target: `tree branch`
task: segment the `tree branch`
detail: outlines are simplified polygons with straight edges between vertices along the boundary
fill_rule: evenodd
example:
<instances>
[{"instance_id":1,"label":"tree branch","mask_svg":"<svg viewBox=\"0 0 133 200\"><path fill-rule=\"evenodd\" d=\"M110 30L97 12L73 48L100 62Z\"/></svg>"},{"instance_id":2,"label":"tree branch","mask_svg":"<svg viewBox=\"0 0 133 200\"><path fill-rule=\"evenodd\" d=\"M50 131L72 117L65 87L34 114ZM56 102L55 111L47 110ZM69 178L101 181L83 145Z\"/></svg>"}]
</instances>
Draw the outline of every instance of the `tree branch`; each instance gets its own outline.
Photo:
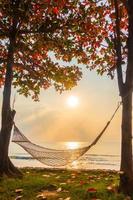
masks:
<instances>
[{"instance_id":1,"label":"tree branch","mask_svg":"<svg viewBox=\"0 0 133 200\"><path fill-rule=\"evenodd\" d=\"M32 68L32 69L28 66L18 63L14 63L14 67L15 66L22 68L31 74L31 76L35 79L39 79L40 75L37 71ZM45 80L41 78L41 81L43 81Z\"/></svg>"},{"instance_id":2,"label":"tree branch","mask_svg":"<svg viewBox=\"0 0 133 200\"><path fill-rule=\"evenodd\" d=\"M0 58L0 64L4 63L6 60Z\"/></svg>"},{"instance_id":3,"label":"tree branch","mask_svg":"<svg viewBox=\"0 0 133 200\"><path fill-rule=\"evenodd\" d=\"M114 0L115 13L116 17L115 24L115 39L114 44L116 52L117 60L116 66L117 65L116 71L117 69L118 85L120 93L120 97L121 96L123 95L124 85L123 79L122 66L122 60L121 45L120 30L120 20L119 15L118 4L117 0Z\"/></svg>"}]
</instances>

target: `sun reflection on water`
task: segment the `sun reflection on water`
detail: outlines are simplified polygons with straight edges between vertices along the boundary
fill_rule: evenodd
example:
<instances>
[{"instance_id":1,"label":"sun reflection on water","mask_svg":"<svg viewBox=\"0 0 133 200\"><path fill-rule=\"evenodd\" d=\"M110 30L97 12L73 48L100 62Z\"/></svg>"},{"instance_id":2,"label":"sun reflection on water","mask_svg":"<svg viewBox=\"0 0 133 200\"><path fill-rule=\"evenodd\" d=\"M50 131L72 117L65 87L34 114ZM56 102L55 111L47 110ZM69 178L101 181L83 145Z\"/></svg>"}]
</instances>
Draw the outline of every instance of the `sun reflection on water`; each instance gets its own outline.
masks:
<instances>
[{"instance_id":1,"label":"sun reflection on water","mask_svg":"<svg viewBox=\"0 0 133 200\"><path fill-rule=\"evenodd\" d=\"M72 150L80 148L81 146L80 142L70 141L71 142L66 142L65 145L67 149ZM79 167L79 163L78 160L76 160L72 162L68 167L68 168L73 169L71 168L76 169Z\"/></svg>"},{"instance_id":2,"label":"sun reflection on water","mask_svg":"<svg viewBox=\"0 0 133 200\"><path fill-rule=\"evenodd\" d=\"M66 142L65 145L67 149L75 149L80 148L80 142L76 142L70 141L72 142Z\"/></svg>"}]
</instances>

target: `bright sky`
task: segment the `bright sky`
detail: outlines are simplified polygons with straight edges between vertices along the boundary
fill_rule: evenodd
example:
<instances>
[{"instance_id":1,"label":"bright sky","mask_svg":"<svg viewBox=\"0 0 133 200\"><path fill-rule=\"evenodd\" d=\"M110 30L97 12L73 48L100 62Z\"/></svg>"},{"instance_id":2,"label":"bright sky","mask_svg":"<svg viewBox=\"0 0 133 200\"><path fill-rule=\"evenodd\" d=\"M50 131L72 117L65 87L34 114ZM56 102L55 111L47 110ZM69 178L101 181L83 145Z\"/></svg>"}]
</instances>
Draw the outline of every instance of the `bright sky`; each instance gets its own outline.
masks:
<instances>
[{"instance_id":1,"label":"bright sky","mask_svg":"<svg viewBox=\"0 0 133 200\"><path fill-rule=\"evenodd\" d=\"M106 75L102 76L98 75L95 71L84 69L83 76L82 80L78 84L77 86L70 91L66 91L61 94L58 93L52 88L46 91L43 90L41 93L39 102L33 102L31 98L26 98L17 94L16 98L15 107L16 112L15 121L20 130L30 139L35 143L42 144L46 144L50 143L54 144L55 142L76 141L85 142L88 144L96 137L105 125L118 105L118 101L120 100L117 85L117 81L115 77L113 81L108 77ZM120 153L120 143L121 121L121 109L120 109L106 132L99 142L96 147L93 148L91 153L96 153L100 151L102 154L107 153L112 154L116 154ZM10 149L14 151L19 151L20 149L16 146L12 144ZM13 89L12 98L16 92ZM2 99L1 97L0 103ZM1 95L2 98L2 92Z\"/></svg>"},{"instance_id":2,"label":"bright sky","mask_svg":"<svg viewBox=\"0 0 133 200\"><path fill-rule=\"evenodd\" d=\"M46 91L41 91L40 102L33 102L30 98L26 98L22 96L17 95L15 104L16 114L15 121L20 130L30 139L35 143L43 145L49 142L51 143L69 141L78 141L90 143L97 135L105 125L110 118L116 107L119 100L116 77L114 80L110 80L110 78L105 75L101 77L97 75L95 71L84 70L83 79L79 82L77 87L73 88L71 91L67 91L60 95L56 92L52 88ZM100 151L102 155L105 153L114 154L118 154L120 151L119 143L120 143L121 112L121 109L120 109L106 132L102 138L99 142L96 147L94 147L91 153L96 153ZM76 106L71 106L68 102L68 98L71 96L76 97L77 101L78 101ZM16 149L21 150L14 145L11 145L11 151ZM14 90L13 93L14 96Z\"/></svg>"}]
</instances>

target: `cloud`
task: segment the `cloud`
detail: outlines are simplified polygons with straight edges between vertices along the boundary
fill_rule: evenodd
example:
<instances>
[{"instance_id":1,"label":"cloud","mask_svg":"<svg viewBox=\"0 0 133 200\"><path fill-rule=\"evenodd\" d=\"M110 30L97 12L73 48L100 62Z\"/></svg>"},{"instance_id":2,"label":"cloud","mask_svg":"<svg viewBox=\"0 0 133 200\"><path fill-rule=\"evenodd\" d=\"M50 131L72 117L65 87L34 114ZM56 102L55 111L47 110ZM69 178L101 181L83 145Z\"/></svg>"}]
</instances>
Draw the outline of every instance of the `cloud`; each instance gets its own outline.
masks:
<instances>
[{"instance_id":1,"label":"cloud","mask_svg":"<svg viewBox=\"0 0 133 200\"><path fill-rule=\"evenodd\" d=\"M35 140L42 141L58 142L67 141L84 141L89 140L89 135L90 135L89 131L90 127L86 125L87 121L86 116L84 116L80 111L80 119L78 114L77 116L77 112L66 112L63 110L56 110L45 109L35 112L35 113L28 116L27 117L24 122L24 126L26 126L29 131L29 135L30 137L34 137Z\"/></svg>"}]
</instances>

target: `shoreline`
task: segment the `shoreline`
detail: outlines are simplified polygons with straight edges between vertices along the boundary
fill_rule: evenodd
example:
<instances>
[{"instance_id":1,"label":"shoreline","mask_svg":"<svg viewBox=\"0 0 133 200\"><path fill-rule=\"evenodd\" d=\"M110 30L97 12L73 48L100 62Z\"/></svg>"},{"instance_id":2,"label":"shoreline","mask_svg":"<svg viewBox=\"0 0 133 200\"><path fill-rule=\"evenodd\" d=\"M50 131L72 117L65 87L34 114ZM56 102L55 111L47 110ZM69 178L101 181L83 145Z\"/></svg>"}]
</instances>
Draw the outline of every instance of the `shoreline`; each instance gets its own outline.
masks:
<instances>
[{"instance_id":1,"label":"shoreline","mask_svg":"<svg viewBox=\"0 0 133 200\"><path fill-rule=\"evenodd\" d=\"M48 172L53 171L60 171L58 172L63 171L68 171L72 172L70 171L85 172L109 172L120 173L120 170L108 169L81 169L67 168L53 168L47 167L49 168L45 167L18 167L18 169L23 170L28 170L43 171L50 171Z\"/></svg>"},{"instance_id":2,"label":"shoreline","mask_svg":"<svg viewBox=\"0 0 133 200\"><path fill-rule=\"evenodd\" d=\"M88 154L84 156L70 164L69 164L66 166L59 166L53 165L51 166L45 165L45 159L43 163L42 163L35 159L26 155L27 156L23 155L20 156L18 155L14 157L10 157L13 159L11 159L15 166L22 167L32 167L49 168L55 168L64 169L69 168L82 170L99 169L110 169L119 171L120 167L120 160L119 156L115 156L97 155ZM54 165L54 162L53 163Z\"/></svg>"}]
</instances>

